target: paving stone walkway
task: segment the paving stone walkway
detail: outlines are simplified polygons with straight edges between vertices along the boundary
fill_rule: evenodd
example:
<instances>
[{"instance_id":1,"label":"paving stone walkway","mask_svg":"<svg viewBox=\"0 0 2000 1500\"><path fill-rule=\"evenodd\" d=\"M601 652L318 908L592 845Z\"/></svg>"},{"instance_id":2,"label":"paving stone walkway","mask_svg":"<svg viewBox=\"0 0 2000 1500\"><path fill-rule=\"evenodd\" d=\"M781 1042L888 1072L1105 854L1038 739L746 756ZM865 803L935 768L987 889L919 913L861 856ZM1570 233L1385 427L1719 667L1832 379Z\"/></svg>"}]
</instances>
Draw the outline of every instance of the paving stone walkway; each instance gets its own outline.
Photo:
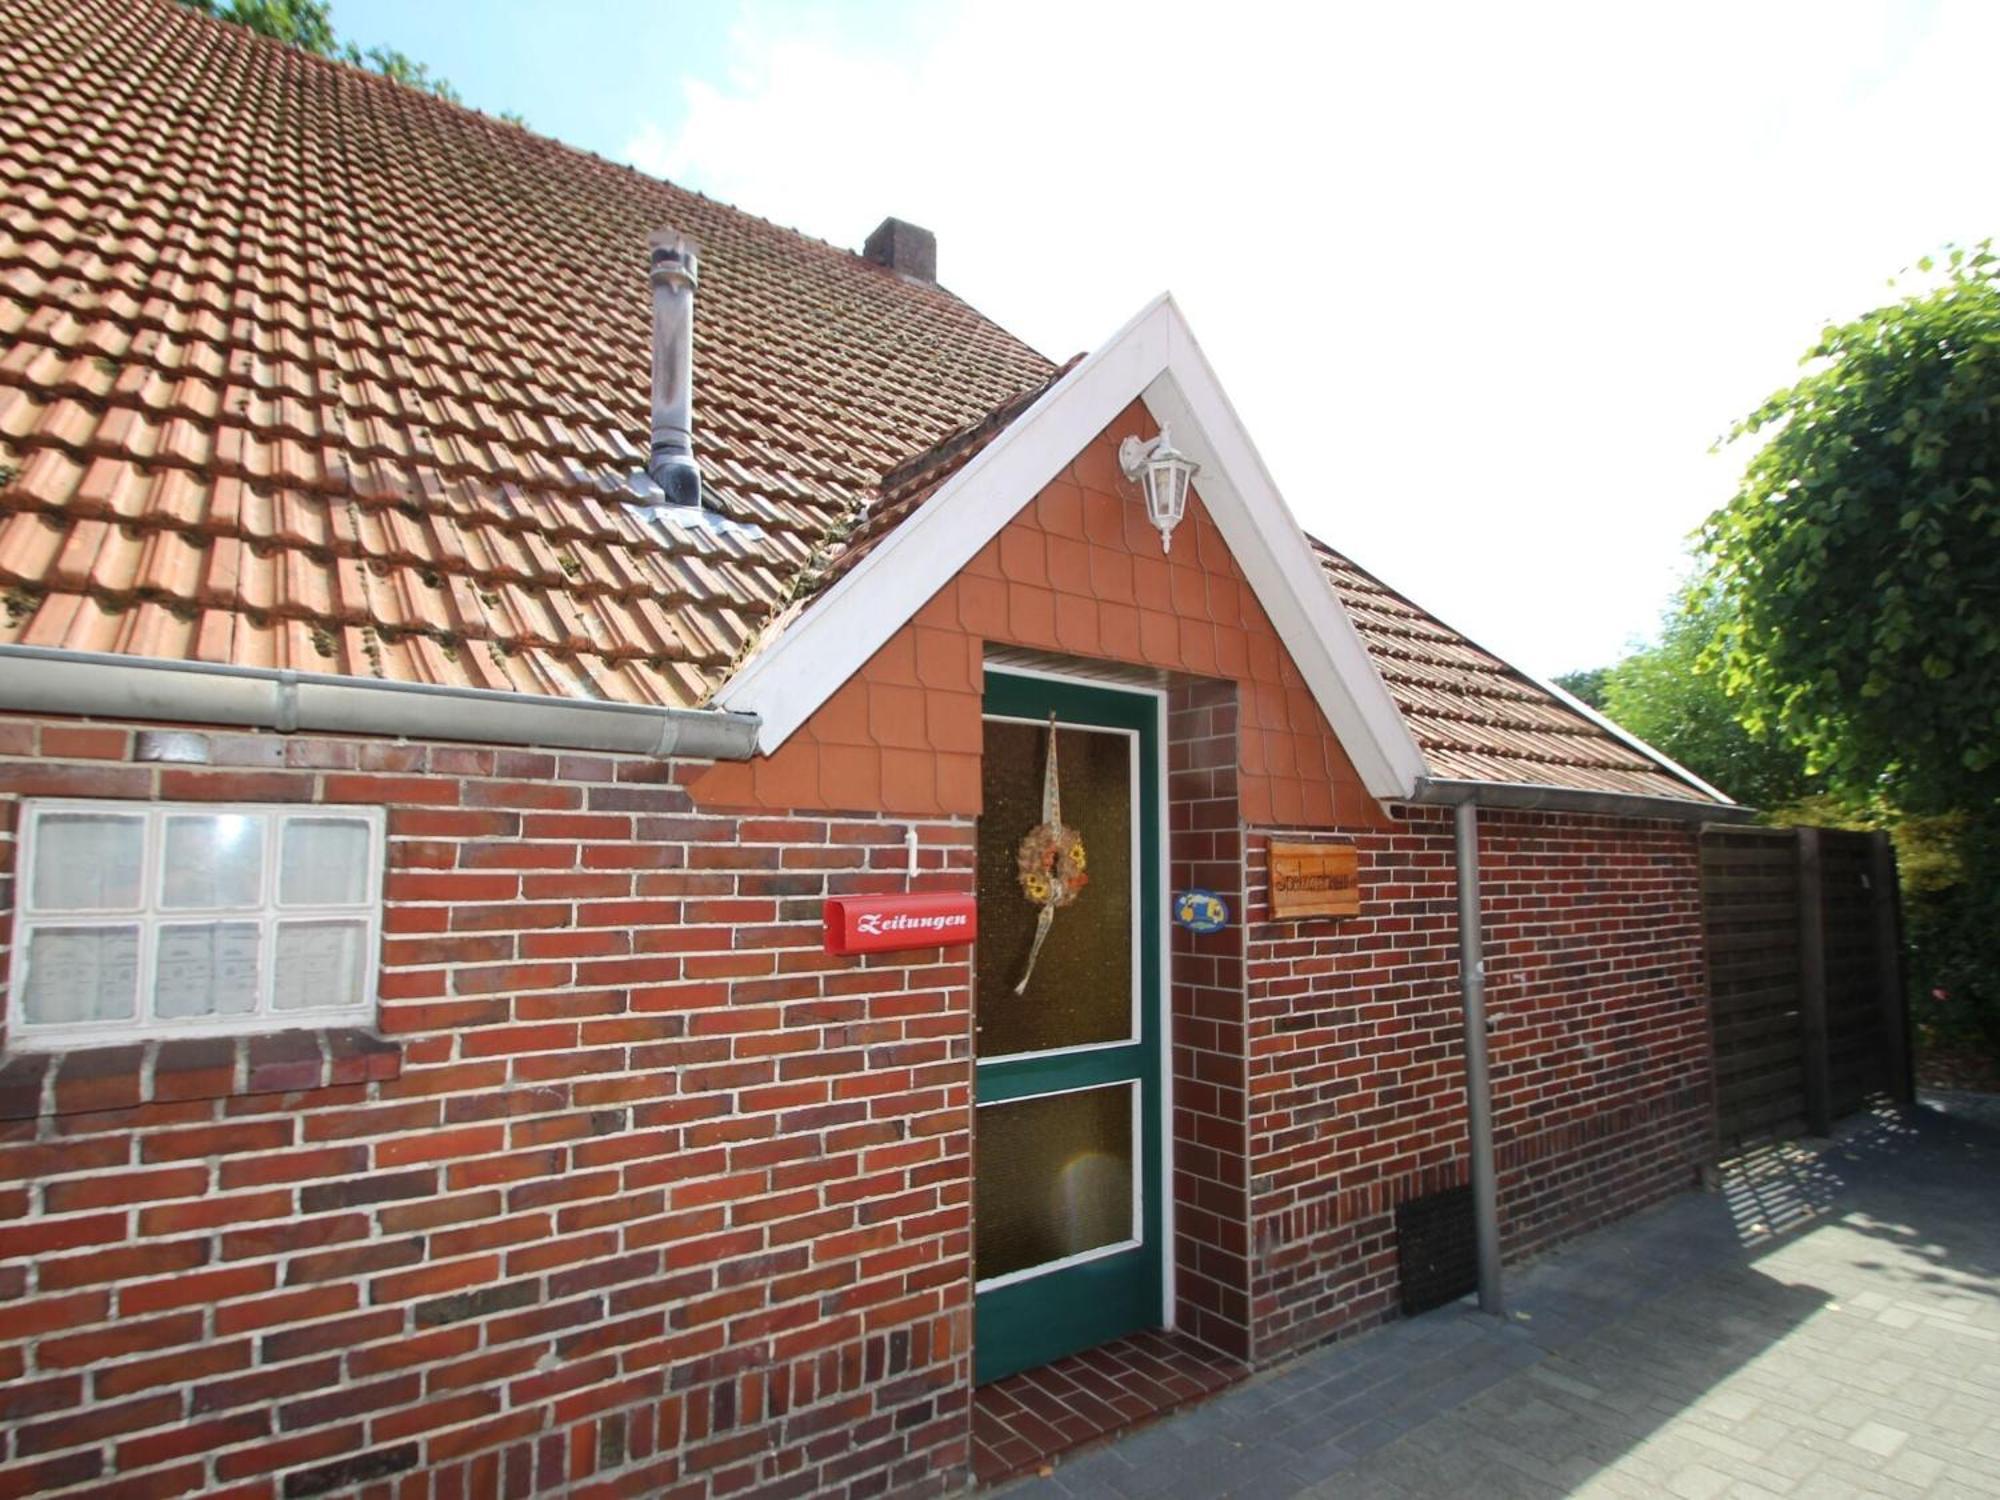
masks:
<instances>
[{"instance_id":1,"label":"paving stone walkway","mask_svg":"<svg viewBox=\"0 0 2000 1500\"><path fill-rule=\"evenodd\" d=\"M1007 1500L1170 1500L1230 1496L1405 1500L1574 1495L1632 1497L2000 1496L2000 1109L1990 1097L1934 1095L1920 1109L1851 1121L1831 1143L1768 1150L1727 1169L1720 1191L1689 1195L1509 1272L1505 1322L1460 1304L1330 1347L1142 1431L1004 1489Z\"/></svg>"}]
</instances>

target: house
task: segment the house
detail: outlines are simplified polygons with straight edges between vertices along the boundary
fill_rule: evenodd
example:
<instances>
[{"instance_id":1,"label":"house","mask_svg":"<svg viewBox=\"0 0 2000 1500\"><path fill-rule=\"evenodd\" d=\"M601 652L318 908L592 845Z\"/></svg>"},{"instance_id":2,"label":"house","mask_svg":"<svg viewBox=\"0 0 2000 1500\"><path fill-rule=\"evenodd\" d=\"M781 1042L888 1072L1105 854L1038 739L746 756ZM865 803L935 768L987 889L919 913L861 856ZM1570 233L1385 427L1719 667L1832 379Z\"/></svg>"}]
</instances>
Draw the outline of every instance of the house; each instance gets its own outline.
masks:
<instances>
[{"instance_id":1,"label":"house","mask_svg":"<svg viewBox=\"0 0 2000 1500\"><path fill-rule=\"evenodd\" d=\"M1019 1373L1105 1345L1228 1377L1397 1315L1420 1226L1465 1238L1486 1184L1511 1258L1689 1187L1714 1130L1698 915L1697 826L1741 810L1583 708L1506 665L1298 529L1172 301L1150 304L1099 350L1058 368L937 285L931 237L891 219L857 256L505 124L154 0L20 0L1 12L0 789L8 883L8 1012L0 1079L0 1485L9 1493L423 1496L941 1494L1004 1467L1035 1446L998 1396ZM1492 1173L1469 1144L1467 1079L1483 1044ZM1164 539L1141 497L1148 475L1185 513Z\"/></svg>"}]
</instances>

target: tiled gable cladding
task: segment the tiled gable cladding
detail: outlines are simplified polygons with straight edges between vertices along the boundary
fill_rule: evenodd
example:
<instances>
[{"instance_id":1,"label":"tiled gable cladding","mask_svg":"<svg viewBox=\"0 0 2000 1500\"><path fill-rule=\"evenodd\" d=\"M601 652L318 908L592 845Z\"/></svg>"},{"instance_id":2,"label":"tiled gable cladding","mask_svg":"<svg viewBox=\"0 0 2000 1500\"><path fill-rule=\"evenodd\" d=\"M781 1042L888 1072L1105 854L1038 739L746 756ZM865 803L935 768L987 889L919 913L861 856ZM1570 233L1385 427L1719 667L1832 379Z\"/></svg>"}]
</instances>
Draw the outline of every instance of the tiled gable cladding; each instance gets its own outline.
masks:
<instances>
[{"instance_id":1,"label":"tiled gable cladding","mask_svg":"<svg viewBox=\"0 0 2000 1500\"><path fill-rule=\"evenodd\" d=\"M1312 541L1322 570L1436 777L1547 786L1703 801L1707 795L1549 693L1546 689L1396 594L1331 547ZM885 476L876 498L824 567L829 582L850 569L923 505L1043 394L1046 387L1029 390Z\"/></svg>"},{"instance_id":2,"label":"tiled gable cladding","mask_svg":"<svg viewBox=\"0 0 2000 1500\"><path fill-rule=\"evenodd\" d=\"M1167 553L1120 476L1115 452L1123 436L1155 430L1142 403L1123 410L776 751L749 763L719 763L689 785L697 804L719 808L864 810L923 815L976 815L979 809L980 704L986 648L993 645L1168 674L1226 692L1241 708L1240 777L1244 816L1325 826L1342 817L1365 827L1377 814L1351 763L1198 493ZM954 444L936 467L912 465L889 491L913 508L973 450Z\"/></svg>"},{"instance_id":3,"label":"tiled gable cladding","mask_svg":"<svg viewBox=\"0 0 2000 1500\"><path fill-rule=\"evenodd\" d=\"M1047 363L942 290L914 285L828 246L453 106L150 0L136 5L15 5L0 22L11 64L0 83L0 463L0 572L9 641L673 704L704 698L833 522L853 509L881 472L1047 375ZM704 246L697 429L710 494L755 529L650 526L620 503L642 462L648 384L644 236L671 222Z\"/></svg>"}]
</instances>

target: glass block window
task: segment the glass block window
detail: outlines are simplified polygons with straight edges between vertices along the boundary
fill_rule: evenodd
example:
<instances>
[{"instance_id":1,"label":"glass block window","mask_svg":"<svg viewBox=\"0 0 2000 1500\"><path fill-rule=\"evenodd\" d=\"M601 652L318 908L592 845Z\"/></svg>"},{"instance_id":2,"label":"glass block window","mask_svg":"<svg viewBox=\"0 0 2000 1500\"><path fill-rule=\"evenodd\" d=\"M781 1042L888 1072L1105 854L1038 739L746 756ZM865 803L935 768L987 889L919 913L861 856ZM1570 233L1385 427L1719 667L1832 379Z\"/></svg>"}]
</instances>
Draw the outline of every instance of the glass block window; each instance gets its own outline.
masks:
<instances>
[{"instance_id":1,"label":"glass block window","mask_svg":"<svg viewBox=\"0 0 2000 1500\"><path fill-rule=\"evenodd\" d=\"M380 809L252 805L103 803L32 799L23 804L8 1020L9 1048L48 1049L190 1034L236 1034L324 1024L373 1022L385 821Z\"/></svg>"}]
</instances>

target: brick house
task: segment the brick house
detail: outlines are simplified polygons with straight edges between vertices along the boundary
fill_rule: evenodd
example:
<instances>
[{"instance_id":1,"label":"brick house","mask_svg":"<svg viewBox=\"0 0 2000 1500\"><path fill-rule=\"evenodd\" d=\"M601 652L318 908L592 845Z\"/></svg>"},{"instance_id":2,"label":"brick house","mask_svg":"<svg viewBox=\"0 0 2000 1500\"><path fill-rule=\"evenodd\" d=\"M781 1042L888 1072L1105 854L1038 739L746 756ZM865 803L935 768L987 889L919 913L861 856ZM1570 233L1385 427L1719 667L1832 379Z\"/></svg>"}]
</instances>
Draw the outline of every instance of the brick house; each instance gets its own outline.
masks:
<instances>
[{"instance_id":1,"label":"brick house","mask_svg":"<svg viewBox=\"0 0 2000 1500\"><path fill-rule=\"evenodd\" d=\"M1397 1314L1400 1211L1469 1182L1461 900L1481 913L1499 1243L1520 1256L1690 1186L1713 1138L1695 830L1740 809L1611 725L1483 651L1297 528L1172 301L1153 303L1099 350L1058 368L937 286L929 236L892 219L858 256L378 78L273 45L161 0L23 0L0 15L0 277L0 793L9 999L0 1076L0 1494L508 1496L942 1494L1052 1442L1008 1393L1081 1349L1161 1378L1227 1378ZM976 942L830 953L825 924L844 899L910 896L978 918ZM1166 427L1196 473L1166 549L1120 451ZM1272 844L1324 852L1353 910L1294 918L1274 911ZM1065 904L1031 899L1017 858L1054 782L1090 883L1055 849ZM1229 919L1209 932L1171 919L1184 891L1215 892Z\"/></svg>"}]
</instances>

